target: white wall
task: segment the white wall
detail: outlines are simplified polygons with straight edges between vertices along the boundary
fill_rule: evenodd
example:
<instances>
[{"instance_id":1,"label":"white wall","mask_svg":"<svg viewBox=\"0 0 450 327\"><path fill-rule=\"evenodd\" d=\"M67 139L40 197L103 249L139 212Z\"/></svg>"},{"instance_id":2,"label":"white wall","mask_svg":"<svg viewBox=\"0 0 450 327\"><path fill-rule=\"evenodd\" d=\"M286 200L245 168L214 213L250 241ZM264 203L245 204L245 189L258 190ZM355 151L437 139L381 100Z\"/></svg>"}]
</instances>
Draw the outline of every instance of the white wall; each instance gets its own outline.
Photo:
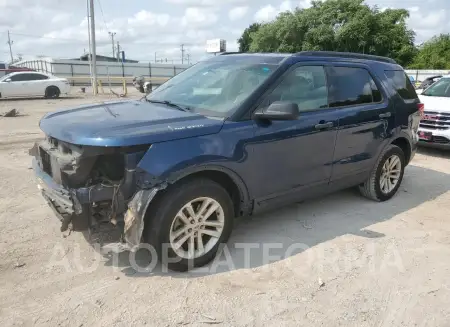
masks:
<instances>
[{"instance_id":1,"label":"white wall","mask_svg":"<svg viewBox=\"0 0 450 327\"><path fill-rule=\"evenodd\" d=\"M190 66L186 64L182 65L164 64L159 63L155 64L145 63L132 63L104 62L97 62L97 72L98 76L108 76L120 77L124 76L128 77L137 76L146 76L161 77L171 77L181 72ZM32 61L26 61L16 64L19 66L31 68L39 70L43 70L58 76L64 77L77 76L83 76L90 75L89 63L87 61L71 60L49 59L42 59L44 60Z\"/></svg>"},{"instance_id":2,"label":"white wall","mask_svg":"<svg viewBox=\"0 0 450 327\"><path fill-rule=\"evenodd\" d=\"M449 75L450 71L448 70L405 70L405 71L409 76L413 76L416 81L422 81L429 77L439 75Z\"/></svg>"}]
</instances>

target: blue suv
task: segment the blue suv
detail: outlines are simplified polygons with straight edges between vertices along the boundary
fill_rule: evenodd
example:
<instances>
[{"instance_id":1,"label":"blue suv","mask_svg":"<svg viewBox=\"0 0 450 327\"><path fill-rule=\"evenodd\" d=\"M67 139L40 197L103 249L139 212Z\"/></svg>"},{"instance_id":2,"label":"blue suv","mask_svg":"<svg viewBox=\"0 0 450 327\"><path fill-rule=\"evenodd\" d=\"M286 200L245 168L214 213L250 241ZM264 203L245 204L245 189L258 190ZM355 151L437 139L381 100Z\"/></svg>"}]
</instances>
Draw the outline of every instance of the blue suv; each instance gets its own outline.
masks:
<instances>
[{"instance_id":1,"label":"blue suv","mask_svg":"<svg viewBox=\"0 0 450 327\"><path fill-rule=\"evenodd\" d=\"M235 217L249 215L345 188L358 187L364 196L377 201L386 201L396 193L401 183L405 167L413 157L418 139L417 132L423 107L402 67L390 58L348 53L326 52L302 52L295 54L249 54L227 53L199 63L176 76L140 100L108 102L74 108L47 114L40 122L40 127L47 137L29 152L34 156L33 165L43 195L62 223L61 230L90 231L90 237L102 243L105 230L117 231L124 249L136 250L144 243L153 246L159 258L167 256L169 268L180 271L204 265L213 259L220 245L229 239Z\"/></svg>"}]
</instances>

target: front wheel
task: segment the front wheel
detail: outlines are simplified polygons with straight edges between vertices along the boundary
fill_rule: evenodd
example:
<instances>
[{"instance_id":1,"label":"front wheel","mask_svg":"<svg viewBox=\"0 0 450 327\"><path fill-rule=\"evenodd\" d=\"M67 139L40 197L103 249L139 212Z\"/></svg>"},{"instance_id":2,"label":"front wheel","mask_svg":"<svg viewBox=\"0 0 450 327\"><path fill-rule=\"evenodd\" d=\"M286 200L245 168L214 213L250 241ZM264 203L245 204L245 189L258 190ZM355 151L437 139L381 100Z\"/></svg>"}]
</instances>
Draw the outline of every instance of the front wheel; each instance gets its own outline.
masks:
<instances>
[{"instance_id":1,"label":"front wheel","mask_svg":"<svg viewBox=\"0 0 450 327\"><path fill-rule=\"evenodd\" d=\"M360 191L364 197L377 201L387 201L395 195L399 188L403 178L405 166L405 157L402 149L394 145L389 145L381 156L367 181L359 186Z\"/></svg>"},{"instance_id":2,"label":"front wheel","mask_svg":"<svg viewBox=\"0 0 450 327\"><path fill-rule=\"evenodd\" d=\"M151 209L147 222L149 226L146 233L148 243L155 248L159 259L167 265L169 269L177 271L186 271L192 268L205 265L214 259L220 245L227 241L231 233L234 217L234 212L232 200L226 190L218 184L208 179L193 179L180 185L174 185L172 189L168 190L156 204L154 209Z\"/></svg>"}]
</instances>

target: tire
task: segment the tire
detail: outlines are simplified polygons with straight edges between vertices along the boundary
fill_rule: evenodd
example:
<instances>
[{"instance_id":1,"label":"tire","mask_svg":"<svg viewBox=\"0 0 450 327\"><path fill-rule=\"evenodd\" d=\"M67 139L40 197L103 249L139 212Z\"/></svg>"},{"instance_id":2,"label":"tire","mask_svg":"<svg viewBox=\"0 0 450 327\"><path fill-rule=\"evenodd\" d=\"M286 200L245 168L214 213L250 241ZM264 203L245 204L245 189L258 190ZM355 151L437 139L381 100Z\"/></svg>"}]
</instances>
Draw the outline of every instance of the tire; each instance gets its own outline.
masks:
<instances>
[{"instance_id":1,"label":"tire","mask_svg":"<svg viewBox=\"0 0 450 327\"><path fill-rule=\"evenodd\" d=\"M54 86L48 86L45 92L45 97L48 98L59 98L60 94L60 89L58 87Z\"/></svg>"},{"instance_id":2,"label":"tire","mask_svg":"<svg viewBox=\"0 0 450 327\"><path fill-rule=\"evenodd\" d=\"M170 270L182 272L197 267L202 267L214 259L221 244L226 243L231 233L235 215L233 203L227 191L217 183L205 178L195 178L178 185L174 185L162 195L148 211L147 226L144 234L146 242L156 250L159 261L166 265ZM205 216L214 204L220 207L209 216L204 219L203 224L222 224L222 227L201 226L202 222L196 221L203 219L197 217L194 225L184 224L184 220L178 217L181 209L190 222L194 222L183 208L191 202L195 212L199 211L203 203L212 203L205 207ZM193 243L199 253L189 257L188 245L192 245L190 236L184 245L177 250L174 245L195 232ZM203 254L199 247L199 237L205 249ZM176 233L180 233L188 228L179 238L173 238ZM211 235L203 234L205 232L217 234L216 238ZM184 256L178 252L185 252ZM197 200L199 199L210 199L208 200Z\"/></svg>"},{"instance_id":3,"label":"tire","mask_svg":"<svg viewBox=\"0 0 450 327\"><path fill-rule=\"evenodd\" d=\"M381 202L388 200L394 196L400 187L403 177L406 162L404 152L397 146L393 145L389 145L384 151L378 160L367 181L360 185L359 189L362 195L370 199ZM393 188L386 187L387 179L383 177L383 168L386 163L387 166L388 159L390 164L397 163L397 161L393 159L398 158L398 165L395 165L391 175L397 177L389 179L389 186L394 184ZM398 171L398 173L393 173ZM395 184L394 181L397 180Z\"/></svg>"}]
</instances>

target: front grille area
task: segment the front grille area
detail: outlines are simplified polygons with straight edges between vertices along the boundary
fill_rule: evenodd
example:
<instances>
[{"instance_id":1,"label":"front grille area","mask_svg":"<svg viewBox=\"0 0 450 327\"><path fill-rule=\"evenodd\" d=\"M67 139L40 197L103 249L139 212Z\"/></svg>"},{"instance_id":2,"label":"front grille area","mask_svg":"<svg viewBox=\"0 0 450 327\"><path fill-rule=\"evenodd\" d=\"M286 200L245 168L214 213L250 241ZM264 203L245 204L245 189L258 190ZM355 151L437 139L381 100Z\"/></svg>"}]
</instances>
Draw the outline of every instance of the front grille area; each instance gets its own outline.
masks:
<instances>
[{"instance_id":1,"label":"front grille area","mask_svg":"<svg viewBox=\"0 0 450 327\"><path fill-rule=\"evenodd\" d=\"M42 170L49 175L52 176L51 163L50 155L45 151L41 148L39 146L39 152L41 160L42 166Z\"/></svg>"},{"instance_id":2,"label":"front grille area","mask_svg":"<svg viewBox=\"0 0 450 327\"><path fill-rule=\"evenodd\" d=\"M440 136L435 136L433 137L433 141L434 143L445 144L450 143L450 140L444 137Z\"/></svg>"},{"instance_id":3,"label":"front grille area","mask_svg":"<svg viewBox=\"0 0 450 327\"><path fill-rule=\"evenodd\" d=\"M422 120L421 118L420 127L421 127L434 130L445 130L450 129L450 113L445 113L433 111L425 111Z\"/></svg>"}]
</instances>

